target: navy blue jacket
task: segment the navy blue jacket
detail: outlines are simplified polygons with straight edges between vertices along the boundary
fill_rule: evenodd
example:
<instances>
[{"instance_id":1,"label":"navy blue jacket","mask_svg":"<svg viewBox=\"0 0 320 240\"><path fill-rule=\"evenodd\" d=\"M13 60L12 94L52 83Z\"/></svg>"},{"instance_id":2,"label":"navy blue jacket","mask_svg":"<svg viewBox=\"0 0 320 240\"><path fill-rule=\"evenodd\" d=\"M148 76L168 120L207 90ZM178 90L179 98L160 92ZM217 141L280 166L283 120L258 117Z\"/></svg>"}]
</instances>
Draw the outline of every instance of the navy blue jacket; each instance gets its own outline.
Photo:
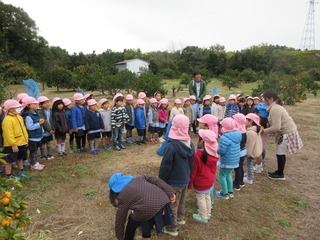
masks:
<instances>
[{"instance_id":1,"label":"navy blue jacket","mask_svg":"<svg viewBox=\"0 0 320 240\"><path fill-rule=\"evenodd\" d=\"M135 110L135 128L140 129L145 129L146 127L146 118L144 110L144 108L138 107Z\"/></svg>"},{"instance_id":2,"label":"navy blue jacket","mask_svg":"<svg viewBox=\"0 0 320 240\"><path fill-rule=\"evenodd\" d=\"M235 165L239 163L240 157L240 143L242 139L242 133L239 131L233 131L225 133L220 137L220 144L217 153L220 154L220 160L221 164L231 165Z\"/></svg>"},{"instance_id":3,"label":"navy blue jacket","mask_svg":"<svg viewBox=\"0 0 320 240\"><path fill-rule=\"evenodd\" d=\"M87 109L86 107L82 107L82 108L77 105L75 105L72 109L72 124L73 128L78 128L84 125L85 112L88 111L85 109Z\"/></svg>"},{"instance_id":4,"label":"navy blue jacket","mask_svg":"<svg viewBox=\"0 0 320 240\"><path fill-rule=\"evenodd\" d=\"M85 126L87 131L93 130L104 129L104 124L101 115L99 111L91 112L93 111L88 110L85 114Z\"/></svg>"},{"instance_id":5,"label":"navy blue jacket","mask_svg":"<svg viewBox=\"0 0 320 240\"><path fill-rule=\"evenodd\" d=\"M160 166L159 173L159 178L161 179L170 185L175 186L187 186L190 180L190 175L193 167L194 159L194 155L195 149L193 144L190 140L191 148L187 147L185 144L178 140L172 140L168 144L164 152L164 155Z\"/></svg>"},{"instance_id":6,"label":"navy blue jacket","mask_svg":"<svg viewBox=\"0 0 320 240\"><path fill-rule=\"evenodd\" d=\"M40 117L39 111L37 110L36 112L24 111L22 115L23 118L27 118L25 117L30 116L33 121L34 125L35 123L39 123ZM42 126L40 124L40 127L34 130L28 130L28 134L29 138L42 138L43 130Z\"/></svg>"}]
</instances>

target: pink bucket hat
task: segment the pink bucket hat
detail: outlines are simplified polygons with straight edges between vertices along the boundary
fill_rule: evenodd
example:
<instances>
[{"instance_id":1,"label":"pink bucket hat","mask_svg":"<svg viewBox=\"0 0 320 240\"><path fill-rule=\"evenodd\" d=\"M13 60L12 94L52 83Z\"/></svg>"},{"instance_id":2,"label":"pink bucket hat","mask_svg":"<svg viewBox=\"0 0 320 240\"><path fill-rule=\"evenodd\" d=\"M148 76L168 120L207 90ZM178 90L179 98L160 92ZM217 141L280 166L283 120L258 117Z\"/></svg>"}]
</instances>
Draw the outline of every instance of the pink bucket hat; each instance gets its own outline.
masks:
<instances>
[{"instance_id":1,"label":"pink bucket hat","mask_svg":"<svg viewBox=\"0 0 320 240\"><path fill-rule=\"evenodd\" d=\"M172 126L169 133L169 138L177 140L190 140L190 137L188 133L189 127L189 118L183 115L177 115L173 118L172 122Z\"/></svg>"},{"instance_id":2,"label":"pink bucket hat","mask_svg":"<svg viewBox=\"0 0 320 240\"><path fill-rule=\"evenodd\" d=\"M11 109L12 108L20 108L21 106L21 105L18 101L10 99L8 101L7 99L4 103L4 109L7 110Z\"/></svg>"},{"instance_id":3,"label":"pink bucket hat","mask_svg":"<svg viewBox=\"0 0 320 240\"><path fill-rule=\"evenodd\" d=\"M196 119L201 123L203 123L208 125L210 130L213 131L218 137L218 118L213 115L209 114L207 114L205 115L199 119Z\"/></svg>"},{"instance_id":4,"label":"pink bucket hat","mask_svg":"<svg viewBox=\"0 0 320 240\"><path fill-rule=\"evenodd\" d=\"M66 106L70 105L72 103L70 99L66 98L62 99L63 104Z\"/></svg>"},{"instance_id":5,"label":"pink bucket hat","mask_svg":"<svg viewBox=\"0 0 320 240\"><path fill-rule=\"evenodd\" d=\"M193 95L188 98L191 100L196 100L196 97Z\"/></svg>"},{"instance_id":6,"label":"pink bucket hat","mask_svg":"<svg viewBox=\"0 0 320 240\"><path fill-rule=\"evenodd\" d=\"M28 94L26 93L21 93L17 95L17 100L20 101L24 99L22 98L28 97Z\"/></svg>"},{"instance_id":7,"label":"pink bucket hat","mask_svg":"<svg viewBox=\"0 0 320 240\"><path fill-rule=\"evenodd\" d=\"M46 96L41 96L38 98L38 102L41 103L46 101L50 101L49 100Z\"/></svg>"},{"instance_id":8,"label":"pink bucket hat","mask_svg":"<svg viewBox=\"0 0 320 240\"><path fill-rule=\"evenodd\" d=\"M220 97L219 99L219 103L226 102L226 99L224 97Z\"/></svg>"},{"instance_id":9,"label":"pink bucket hat","mask_svg":"<svg viewBox=\"0 0 320 240\"><path fill-rule=\"evenodd\" d=\"M179 99L177 99L173 102L176 104L181 104L181 100Z\"/></svg>"},{"instance_id":10,"label":"pink bucket hat","mask_svg":"<svg viewBox=\"0 0 320 240\"><path fill-rule=\"evenodd\" d=\"M126 95L125 99L128 100L133 100L133 98L134 100L133 95L129 94L127 95Z\"/></svg>"},{"instance_id":11,"label":"pink bucket hat","mask_svg":"<svg viewBox=\"0 0 320 240\"><path fill-rule=\"evenodd\" d=\"M190 98L184 98L183 101L183 105L184 105L186 101L190 100Z\"/></svg>"},{"instance_id":12,"label":"pink bucket hat","mask_svg":"<svg viewBox=\"0 0 320 240\"><path fill-rule=\"evenodd\" d=\"M233 115L233 119L235 120L237 128L238 128L241 133L246 133L246 116L240 113Z\"/></svg>"},{"instance_id":13,"label":"pink bucket hat","mask_svg":"<svg viewBox=\"0 0 320 240\"><path fill-rule=\"evenodd\" d=\"M74 101L79 101L84 99L84 96L83 95L79 93L75 93L73 97Z\"/></svg>"},{"instance_id":14,"label":"pink bucket hat","mask_svg":"<svg viewBox=\"0 0 320 240\"><path fill-rule=\"evenodd\" d=\"M259 97L253 97L253 100L257 100L261 101Z\"/></svg>"},{"instance_id":15,"label":"pink bucket hat","mask_svg":"<svg viewBox=\"0 0 320 240\"><path fill-rule=\"evenodd\" d=\"M24 108L29 104L38 104L39 102L33 97L28 96L28 97L23 98L22 103L22 108Z\"/></svg>"},{"instance_id":16,"label":"pink bucket hat","mask_svg":"<svg viewBox=\"0 0 320 240\"><path fill-rule=\"evenodd\" d=\"M152 98L149 100L150 104L157 103L157 100L154 98Z\"/></svg>"},{"instance_id":17,"label":"pink bucket hat","mask_svg":"<svg viewBox=\"0 0 320 240\"><path fill-rule=\"evenodd\" d=\"M56 98L53 98L52 102L52 106L55 102L62 99L58 97L54 97Z\"/></svg>"},{"instance_id":18,"label":"pink bucket hat","mask_svg":"<svg viewBox=\"0 0 320 240\"><path fill-rule=\"evenodd\" d=\"M250 113L246 115L246 118L251 120L255 122L256 125L261 126L260 123L260 117L258 115L251 113Z\"/></svg>"},{"instance_id":19,"label":"pink bucket hat","mask_svg":"<svg viewBox=\"0 0 320 240\"><path fill-rule=\"evenodd\" d=\"M233 119L228 117L228 118L223 119L220 123L222 127L221 130L222 133L224 133L238 130L237 126L236 128L236 123Z\"/></svg>"},{"instance_id":20,"label":"pink bucket hat","mask_svg":"<svg viewBox=\"0 0 320 240\"><path fill-rule=\"evenodd\" d=\"M138 99L137 102L138 105L145 104L145 101L142 99Z\"/></svg>"},{"instance_id":21,"label":"pink bucket hat","mask_svg":"<svg viewBox=\"0 0 320 240\"><path fill-rule=\"evenodd\" d=\"M231 94L228 99L229 100L236 100L237 99L236 95Z\"/></svg>"},{"instance_id":22,"label":"pink bucket hat","mask_svg":"<svg viewBox=\"0 0 320 240\"><path fill-rule=\"evenodd\" d=\"M97 104L96 100L92 99L90 99L90 101L89 99L87 103L88 105L89 106L96 105Z\"/></svg>"},{"instance_id":23,"label":"pink bucket hat","mask_svg":"<svg viewBox=\"0 0 320 240\"><path fill-rule=\"evenodd\" d=\"M90 97L90 96L94 96L91 94L85 94L84 97L84 99L86 99Z\"/></svg>"},{"instance_id":24,"label":"pink bucket hat","mask_svg":"<svg viewBox=\"0 0 320 240\"><path fill-rule=\"evenodd\" d=\"M214 132L210 130L200 129L199 131L199 135L204 142L205 143L204 146L207 153L212 156L216 156L217 154L218 144L216 140L217 136Z\"/></svg>"},{"instance_id":25,"label":"pink bucket hat","mask_svg":"<svg viewBox=\"0 0 320 240\"><path fill-rule=\"evenodd\" d=\"M237 98L243 96L241 94L237 94L236 97Z\"/></svg>"},{"instance_id":26,"label":"pink bucket hat","mask_svg":"<svg viewBox=\"0 0 320 240\"><path fill-rule=\"evenodd\" d=\"M138 95L138 99L142 99L146 97L146 94L144 92L140 92Z\"/></svg>"},{"instance_id":27,"label":"pink bucket hat","mask_svg":"<svg viewBox=\"0 0 320 240\"><path fill-rule=\"evenodd\" d=\"M212 99L211 98L211 96L210 95L206 95L203 99L203 101L208 100Z\"/></svg>"},{"instance_id":28,"label":"pink bucket hat","mask_svg":"<svg viewBox=\"0 0 320 240\"><path fill-rule=\"evenodd\" d=\"M101 107L104 103L109 102L106 98L103 98L99 100L99 104Z\"/></svg>"},{"instance_id":29,"label":"pink bucket hat","mask_svg":"<svg viewBox=\"0 0 320 240\"><path fill-rule=\"evenodd\" d=\"M247 99L248 101L249 99L253 100L253 97L252 96L248 96Z\"/></svg>"},{"instance_id":30,"label":"pink bucket hat","mask_svg":"<svg viewBox=\"0 0 320 240\"><path fill-rule=\"evenodd\" d=\"M160 101L160 104L168 104L168 99L164 98L163 97Z\"/></svg>"},{"instance_id":31,"label":"pink bucket hat","mask_svg":"<svg viewBox=\"0 0 320 240\"><path fill-rule=\"evenodd\" d=\"M121 93L116 93L116 94L113 98L112 105L116 104L115 103L115 99L120 96L123 97L123 94Z\"/></svg>"}]
</instances>

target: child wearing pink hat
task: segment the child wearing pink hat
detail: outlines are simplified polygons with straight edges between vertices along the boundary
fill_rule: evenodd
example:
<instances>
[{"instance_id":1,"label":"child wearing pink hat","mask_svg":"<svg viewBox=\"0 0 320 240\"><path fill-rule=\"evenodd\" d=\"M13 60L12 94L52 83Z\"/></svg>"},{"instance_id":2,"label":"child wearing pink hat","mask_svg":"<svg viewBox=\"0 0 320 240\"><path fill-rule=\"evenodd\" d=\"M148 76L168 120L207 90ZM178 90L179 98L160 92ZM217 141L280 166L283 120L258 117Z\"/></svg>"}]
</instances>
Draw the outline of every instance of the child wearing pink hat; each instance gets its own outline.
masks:
<instances>
[{"instance_id":1,"label":"child wearing pink hat","mask_svg":"<svg viewBox=\"0 0 320 240\"><path fill-rule=\"evenodd\" d=\"M132 95L130 94L129 94L125 97L126 103L124 106L126 110L129 117L129 119L128 123L125 124L126 132L126 142L130 144L134 143L135 142L132 137L132 131L134 128L134 120L135 122L134 113L134 106L133 101L134 99Z\"/></svg>"},{"instance_id":2,"label":"child wearing pink hat","mask_svg":"<svg viewBox=\"0 0 320 240\"><path fill-rule=\"evenodd\" d=\"M169 137L171 140L166 147L159 171L159 178L163 180L168 184L173 187L176 193L176 202L171 204L174 220L173 226L165 226L164 233L174 236L178 236L178 224L185 224L185 215L184 211L185 207L185 197L187 186L190 181L190 177L191 171L193 167L194 150L194 146L192 142L188 133L189 124L189 120L186 116L182 115L176 115L172 121L172 126L169 133Z\"/></svg>"},{"instance_id":3,"label":"child wearing pink hat","mask_svg":"<svg viewBox=\"0 0 320 240\"><path fill-rule=\"evenodd\" d=\"M170 114L170 122L171 120L173 117L173 116L180 115L184 115L184 112L182 107L181 106L181 101L180 99L176 99L174 102L174 107L171 109Z\"/></svg>"},{"instance_id":4,"label":"child wearing pink hat","mask_svg":"<svg viewBox=\"0 0 320 240\"><path fill-rule=\"evenodd\" d=\"M203 99L203 105L200 107L199 112L199 116L200 118L205 115L208 114L212 114L211 109L211 97L210 95L206 95Z\"/></svg>"},{"instance_id":5,"label":"child wearing pink hat","mask_svg":"<svg viewBox=\"0 0 320 240\"><path fill-rule=\"evenodd\" d=\"M218 150L218 154L220 154L220 163L219 176L221 187L221 191L216 191L216 195L224 199L228 199L234 197L233 192L233 185L232 174L233 170L239 166L240 154L240 143L242 139L242 134L238 129L235 121L231 118L226 118L221 121L221 131L222 135L220 138L220 144Z\"/></svg>"},{"instance_id":6,"label":"child wearing pink hat","mask_svg":"<svg viewBox=\"0 0 320 240\"><path fill-rule=\"evenodd\" d=\"M4 109L7 113L2 122L3 145L4 149L2 153L7 154L4 158L6 162L5 169L5 175L7 179L16 179L19 181L21 177L28 177L24 170L23 160L27 158L27 154L28 134L23 119L19 114L21 105L19 102L10 99L4 102ZM15 161L20 171L20 177L14 177L12 174L12 165Z\"/></svg>"},{"instance_id":7,"label":"child wearing pink hat","mask_svg":"<svg viewBox=\"0 0 320 240\"><path fill-rule=\"evenodd\" d=\"M165 140L163 137L163 136L166 131L166 130L168 123L169 118L168 105L168 100L164 98L160 100L159 109L158 107L159 121L159 135L158 133L159 140L160 142L164 142Z\"/></svg>"},{"instance_id":8,"label":"child wearing pink hat","mask_svg":"<svg viewBox=\"0 0 320 240\"><path fill-rule=\"evenodd\" d=\"M193 123L195 119L194 118L193 110L191 106L190 107L191 103L189 98L184 98L183 101L183 107L184 115L188 117L190 122L189 127L189 134L191 133L191 129L192 123Z\"/></svg>"},{"instance_id":9,"label":"child wearing pink hat","mask_svg":"<svg viewBox=\"0 0 320 240\"><path fill-rule=\"evenodd\" d=\"M76 142L77 146L77 152L80 153L86 153L85 144L86 146L86 132L84 120L87 109L88 108L84 107L85 100L83 95L79 93L75 93L73 97L74 101L75 101L75 105L72 109L72 122L73 130L75 133Z\"/></svg>"},{"instance_id":10,"label":"child wearing pink hat","mask_svg":"<svg viewBox=\"0 0 320 240\"><path fill-rule=\"evenodd\" d=\"M254 172L253 164L254 164L255 160L259 166L261 164L262 156L261 158L262 150L261 128L260 122L259 124L260 119L258 115L251 113L250 113L246 115L247 139L246 143L247 155L247 176L243 178L245 179L243 181L250 184L253 184Z\"/></svg>"},{"instance_id":11,"label":"child wearing pink hat","mask_svg":"<svg viewBox=\"0 0 320 240\"><path fill-rule=\"evenodd\" d=\"M38 148L40 148L42 144L41 143L44 131L42 125L44 121L44 120L40 118L40 115L38 109L38 103L39 103L35 98L31 97L25 97L22 104L23 108L23 112L21 114L24 119L25 125L28 132L28 146L31 168L33 170L42 170L44 167L44 165L40 164L37 159L37 154Z\"/></svg>"},{"instance_id":12,"label":"child wearing pink hat","mask_svg":"<svg viewBox=\"0 0 320 240\"><path fill-rule=\"evenodd\" d=\"M217 110L217 106L219 105L219 101L220 97L219 95L214 95L212 104L211 105L211 112L214 116Z\"/></svg>"},{"instance_id":13,"label":"child wearing pink hat","mask_svg":"<svg viewBox=\"0 0 320 240\"><path fill-rule=\"evenodd\" d=\"M216 112L212 113L219 119L217 120L222 121L224 119L226 108L226 99L224 97L220 97L219 100L219 104L216 109Z\"/></svg>"},{"instance_id":14,"label":"child wearing pink hat","mask_svg":"<svg viewBox=\"0 0 320 240\"><path fill-rule=\"evenodd\" d=\"M137 145L146 144L145 140L146 132L146 116L144 110L145 103L143 99L138 99L137 102L137 106L135 109L135 127L137 130L138 136L138 138Z\"/></svg>"},{"instance_id":15,"label":"child wearing pink hat","mask_svg":"<svg viewBox=\"0 0 320 240\"><path fill-rule=\"evenodd\" d=\"M189 97L192 109L193 109L194 119L193 123L192 124L192 130L195 135L197 132L197 120L196 120L199 116L199 108L197 103L196 102L196 97L192 95L192 96Z\"/></svg>"},{"instance_id":16,"label":"child wearing pink hat","mask_svg":"<svg viewBox=\"0 0 320 240\"><path fill-rule=\"evenodd\" d=\"M157 100L154 98L149 99L150 105L148 112L148 120L149 126L148 131L150 135L150 143L153 144L157 143L156 138L156 137L158 133L159 124L159 120L158 107L157 109L158 104Z\"/></svg>"},{"instance_id":17,"label":"child wearing pink hat","mask_svg":"<svg viewBox=\"0 0 320 240\"><path fill-rule=\"evenodd\" d=\"M116 151L120 151L122 149L126 149L126 148L123 143L123 139L124 125L129 121L129 117L126 110L123 106L123 97L121 96L117 96L114 100L114 107L112 108L111 117L111 123L113 130L113 140L114 148Z\"/></svg>"},{"instance_id":18,"label":"child wearing pink hat","mask_svg":"<svg viewBox=\"0 0 320 240\"><path fill-rule=\"evenodd\" d=\"M62 99L64 106L64 110L66 115L68 127L69 133L68 131L69 137L69 153L74 153L74 144L75 134L73 130L72 119L72 111L73 105L71 100L67 98L63 98L65 99Z\"/></svg>"},{"instance_id":19,"label":"child wearing pink hat","mask_svg":"<svg viewBox=\"0 0 320 240\"><path fill-rule=\"evenodd\" d=\"M66 138L66 134L69 133L67 119L66 115L64 111L64 105L62 100L56 100L53 105L52 108L52 123L55 129L55 138L57 142L56 146L57 146L58 155L61 156L66 156L67 154L65 150L65 146L66 146L65 142Z\"/></svg>"},{"instance_id":20,"label":"child wearing pink hat","mask_svg":"<svg viewBox=\"0 0 320 240\"><path fill-rule=\"evenodd\" d=\"M198 120L199 124L199 128L202 129L209 129L215 133L218 138L218 118L213 115L209 114L208 114L206 115L205 115L199 119Z\"/></svg>"},{"instance_id":21,"label":"child wearing pink hat","mask_svg":"<svg viewBox=\"0 0 320 240\"><path fill-rule=\"evenodd\" d=\"M213 131L209 130L199 129L199 136L198 145L201 149L196 150L194 158L194 165L191 173L190 180L188 187L189 189L193 186L196 196L199 207L199 214L193 214L193 218L198 221L205 223L207 223L211 216L211 205L210 193L215 181L216 177L216 164L219 159L217 156L217 146L216 141L217 135Z\"/></svg>"},{"instance_id":22,"label":"child wearing pink hat","mask_svg":"<svg viewBox=\"0 0 320 240\"><path fill-rule=\"evenodd\" d=\"M247 114L249 113L253 113L255 108L253 102L254 104L254 101L252 97L250 96L248 96L246 102Z\"/></svg>"},{"instance_id":23,"label":"child wearing pink hat","mask_svg":"<svg viewBox=\"0 0 320 240\"><path fill-rule=\"evenodd\" d=\"M232 116L238 113L239 113L239 108L237 104L236 103L237 100L236 95L232 94L231 94L228 99L228 104L226 106L225 114L224 118L230 117L231 119L232 117Z\"/></svg>"},{"instance_id":24,"label":"child wearing pink hat","mask_svg":"<svg viewBox=\"0 0 320 240\"><path fill-rule=\"evenodd\" d=\"M41 155L40 159L43 160L50 160L55 158L51 155L51 143L53 140L54 128L52 124L52 119L51 112L50 103L49 99L45 96L40 96L38 99L40 109L39 113L41 118L45 120L43 124L42 125L45 131L43 135L42 141L42 145L40 149ZM47 151L46 155L45 153L45 147Z\"/></svg>"},{"instance_id":25,"label":"child wearing pink hat","mask_svg":"<svg viewBox=\"0 0 320 240\"><path fill-rule=\"evenodd\" d=\"M237 127L242 134L242 139L240 145L240 156L239 167L238 167L233 170L235 171L234 188L236 191L240 191L241 187L244 187L244 181L243 183L244 173L243 164L247 154L246 147L246 138L247 140L246 133L246 118L244 114L238 113L233 116L234 121L235 119L236 125Z\"/></svg>"},{"instance_id":26,"label":"child wearing pink hat","mask_svg":"<svg viewBox=\"0 0 320 240\"><path fill-rule=\"evenodd\" d=\"M88 139L92 154L96 155L101 151L99 148L99 141L101 137L101 132L102 132L104 128L104 124L101 115L99 111L97 111L97 102L93 99L91 99L87 101L88 109L85 114L85 125L88 135Z\"/></svg>"},{"instance_id":27,"label":"child wearing pink hat","mask_svg":"<svg viewBox=\"0 0 320 240\"><path fill-rule=\"evenodd\" d=\"M103 148L104 149L108 149L112 148L111 145L112 132L111 121L111 110L109 101L106 99L104 98L99 101L101 108L102 109L99 109L100 114L104 124L104 129L102 133L102 137L101 141Z\"/></svg>"}]
</instances>

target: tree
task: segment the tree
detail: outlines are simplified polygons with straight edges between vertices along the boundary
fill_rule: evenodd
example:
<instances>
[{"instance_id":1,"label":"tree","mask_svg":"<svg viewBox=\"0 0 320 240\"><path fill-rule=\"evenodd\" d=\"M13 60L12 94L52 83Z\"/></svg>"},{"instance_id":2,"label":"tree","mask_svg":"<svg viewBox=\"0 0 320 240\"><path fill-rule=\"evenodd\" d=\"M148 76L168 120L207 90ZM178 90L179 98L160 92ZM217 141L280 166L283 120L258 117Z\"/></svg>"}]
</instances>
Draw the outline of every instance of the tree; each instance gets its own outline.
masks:
<instances>
[{"instance_id":1,"label":"tree","mask_svg":"<svg viewBox=\"0 0 320 240\"><path fill-rule=\"evenodd\" d=\"M59 89L62 88L74 88L74 86L72 86L72 73L68 70L62 67L57 66L47 72L43 77L44 78L43 81L45 81L49 87L53 86L57 87L57 91L59 92Z\"/></svg>"},{"instance_id":2,"label":"tree","mask_svg":"<svg viewBox=\"0 0 320 240\"><path fill-rule=\"evenodd\" d=\"M28 64L22 63L18 61L11 61L0 64L0 68L1 72L5 75L3 75L4 80L10 83L11 84L21 84L22 80L25 79L33 78L35 77L35 73L32 67L31 68Z\"/></svg>"},{"instance_id":3,"label":"tree","mask_svg":"<svg viewBox=\"0 0 320 240\"><path fill-rule=\"evenodd\" d=\"M153 73L149 72L142 74L136 79L136 83L133 87L133 91L134 89L137 93L140 92L145 92L147 96L153 96L154 93L158 91L159 91L163 94L161 95L165 95L167 92L164 87L164 83L161 81L161 77L158 75L154 75Z\"/></svg>"},{"instance_id":4,"label":"tree","mask_svg":"<svg viewBox=\"0 0 320 240\"><path fill-rule=\"evenodd\" d=\"M227 70L225 74L220 75L220 80L221 78L222 84L223 86L227 86L229 90L232 88L236 88L240 86L239 76L240 74L237 70L233 70L229 69L231 70Z\"/></svg>"}]
</instances>

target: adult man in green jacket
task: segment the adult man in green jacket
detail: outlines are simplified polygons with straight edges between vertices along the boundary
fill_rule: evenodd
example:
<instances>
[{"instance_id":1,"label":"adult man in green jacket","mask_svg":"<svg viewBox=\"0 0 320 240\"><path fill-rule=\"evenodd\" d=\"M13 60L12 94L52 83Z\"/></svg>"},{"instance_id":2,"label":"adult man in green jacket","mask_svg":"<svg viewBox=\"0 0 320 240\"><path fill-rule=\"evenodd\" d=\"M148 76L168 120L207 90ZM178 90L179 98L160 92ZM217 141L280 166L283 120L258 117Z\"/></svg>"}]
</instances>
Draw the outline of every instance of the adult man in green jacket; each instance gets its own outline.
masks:
<instances>
[{"instance_id":1,"label":"adult man in green jacket","mask_svg":"<svg viewBox=\"0 0 320 240\"><path fill-rule=\"evenodd\" d=\"M203 97L206 95L206 82L203 80L201 78L202 75L200 71L195 71L194 74L194 80L192 80L189 84L189 92L190 96L195 96L196 98L197 103L201 104L202 102Z\"/></svg>"}]
</instances>

